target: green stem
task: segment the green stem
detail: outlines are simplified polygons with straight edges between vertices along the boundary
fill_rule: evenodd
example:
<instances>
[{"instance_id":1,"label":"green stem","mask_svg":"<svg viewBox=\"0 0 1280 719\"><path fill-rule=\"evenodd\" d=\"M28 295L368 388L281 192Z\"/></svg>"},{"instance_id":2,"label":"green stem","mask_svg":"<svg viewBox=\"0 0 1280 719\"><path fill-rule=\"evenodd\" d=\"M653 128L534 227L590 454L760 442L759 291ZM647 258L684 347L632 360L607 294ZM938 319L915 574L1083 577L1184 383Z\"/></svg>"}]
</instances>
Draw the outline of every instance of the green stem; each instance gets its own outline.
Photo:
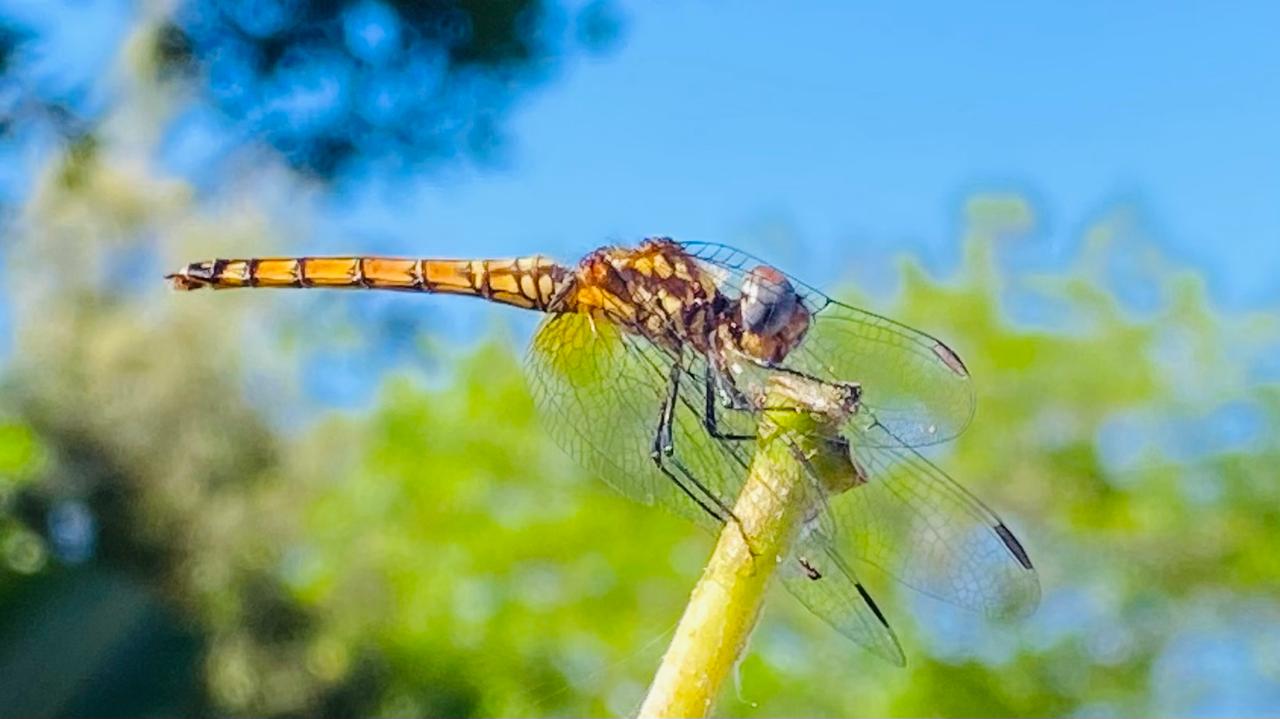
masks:
<instances>
[{"instance_id":1,"label":"green stem","mask_svg":"<svg viewBox=\"0 0 1280 719\"><path fill-rule=\"evenodd\" d=\"M776 408L761 415L757 447L747 479L733 509L738 522L726 522L711 557L692 595L639 713L639 717L701 717L709 714L721 687L740 656L757 621L768 585L777 564L787 560L793 543L815 498L813 477L807 473L814 470L831 490L853 476L847 446L838 439L837 428L847 413L840 398L832 399L833 388L817 386L786 376L771 380L765 406ZM813 411L815 406L827 408L825 413Z\"/></svg>"}]
</instances>

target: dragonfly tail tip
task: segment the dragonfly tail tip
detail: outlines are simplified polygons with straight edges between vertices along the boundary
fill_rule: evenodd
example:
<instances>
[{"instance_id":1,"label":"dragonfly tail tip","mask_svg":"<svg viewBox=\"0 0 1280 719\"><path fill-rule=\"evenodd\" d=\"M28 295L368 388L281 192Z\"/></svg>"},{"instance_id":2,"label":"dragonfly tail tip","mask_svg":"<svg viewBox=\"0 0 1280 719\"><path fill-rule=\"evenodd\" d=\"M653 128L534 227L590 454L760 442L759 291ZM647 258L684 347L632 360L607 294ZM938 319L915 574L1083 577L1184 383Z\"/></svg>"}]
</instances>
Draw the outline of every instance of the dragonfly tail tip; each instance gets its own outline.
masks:
<instances>
[{"instance_id":1,"label":"dragonfly tail tip","mask_svg":"<svg viewBox=\"0 0 1280 719\"><path fill-rule=\"evenodd\" d=\"M181 291L190 291L198 289L205 284L194 280L184 273L169 273L164 276L174 290Z\"/></svg>"}]
</instances>

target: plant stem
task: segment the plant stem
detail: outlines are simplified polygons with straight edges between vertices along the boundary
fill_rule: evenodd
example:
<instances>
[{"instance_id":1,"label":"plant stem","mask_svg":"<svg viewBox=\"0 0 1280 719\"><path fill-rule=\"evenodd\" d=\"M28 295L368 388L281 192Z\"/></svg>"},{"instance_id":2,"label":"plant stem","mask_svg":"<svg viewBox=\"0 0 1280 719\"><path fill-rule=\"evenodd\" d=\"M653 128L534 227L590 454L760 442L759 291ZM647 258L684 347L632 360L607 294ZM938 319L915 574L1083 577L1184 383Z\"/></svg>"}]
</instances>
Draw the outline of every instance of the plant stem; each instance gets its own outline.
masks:
<instances>
[{"instance_id":1,"label":"plant stem","mask_svg":"<svg viewBox=\"0 0 1280 719\"><path fill-rule=\"evenodd\" d=\"M830 388L814 387L792 377L771 379L765 405L776 409L761 414L756 450L747 479L734 505L735 518L724 525L712 555L692 595L639 713L639 717L699 717L708 715L721 688L741 654L758 619L770 578L778 564L789 559L790 549L815 498L812 470L833 488L854 475L846 444L838 439L837 426L846 415L843 409L833 412ZM813 410L815 404L827 408L826 414Z\"/></svg>"}]
</instances>

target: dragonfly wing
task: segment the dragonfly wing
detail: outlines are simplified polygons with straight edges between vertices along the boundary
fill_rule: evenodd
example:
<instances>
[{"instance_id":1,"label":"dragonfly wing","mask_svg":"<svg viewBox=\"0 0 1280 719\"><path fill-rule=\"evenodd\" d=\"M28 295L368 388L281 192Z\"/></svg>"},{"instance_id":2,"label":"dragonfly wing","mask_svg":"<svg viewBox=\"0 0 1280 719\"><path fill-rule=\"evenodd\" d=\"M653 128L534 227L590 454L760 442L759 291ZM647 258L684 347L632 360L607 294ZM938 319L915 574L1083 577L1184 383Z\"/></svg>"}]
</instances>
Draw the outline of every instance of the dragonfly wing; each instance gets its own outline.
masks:
<instances>
[{"instance_id":1,"label":"dragonfly wing","mask_svg":"<svg viewBox=\"0 0 1280 719\"><path fill-rule=\"evenodd\" d=\"M848 565L842 561L820 532L812 532L799 540L793 554L779 570L783 585L807 608L849 639L898 666L905 666L905 656L894 632L873 599Z\"/></svg>"},{"instance_id":2,"label":"dragonfly wing","mask_svg":"<svg viewBox=\"0 0 1280 719\"><path fill-rule=\"evenodd\" d=\"M966 367L955 352L938 339L890 319L832 300L818 313L808 334L787 359L790 366L825 379L860 383L863 391L862 404L874 411L877 418L895 437L892 443L916 447L948 441L963 432L973 417L975 405L973 386Z\"/></svg>"},{"instance_id":3,"label":"dragonfly wing","mask_svg":"<svg viewBox=\"0 0 1280 719\"><path fill-rule=\"evenodd\" d=\"M827 499L827 511L842 541L851 546L850 556L884 572L908 586L926 594L995 617L1025 616L1035 608L1041 598L1038 577L1025 550L998 516L931 462L898 440L887 428L873 421L851 437L853 457L869 479L866 483Z\"/></svg>"},{"instance_id":4,"label":"dragonfly wing","mask_svg":"<svg viewBox=\"0 0 1280 719\"><path fill-rule=\"evenodd\" d=\"M682 248L690 255L708 267L713 268L712 275L721 282L721 286L730 290L730 296L740 291L745 274L758 266L770 264L747 252L719 243L690 241L681 243ZM787 273L788 279L796 290L805 306L815 313L832 300L817 288Z\"/></svg>"},{"instance_id":5,"label":"dragonfly wing","mask_svg":"<svg viewBox=\"0 0 1280 719\"><path fill-rule=\"evenodd\" d=\"M812 286L788 274L788 278L815 320L803 342L787 357L787 366L830 381L857 382L863 386L862 404L874 410L882 423L904 444L919 447L947 441L962 433L973 417L975 400L969 372L957 354L939 339L891 319L834 300ZM721 244L689 242L682 247L705 267L725 294L733 299L740 293L746 273L765 262L745 252Z\"/></svg>"},{"instance_id":6,"label":"dragonfly wing","mask_svg":"<svg viewBox=\"0 0 1280 719\"><path fill-rule=\"evenodd\" d=\"M648 505L659 505L711 529L719 524L652 461L652 452L663 406L668 396L675 355L639 337L628 335L612 322L594 321L584 314L568 313L550 316L536 332L526 366L536 404L553 439L586 469L629 498ZM711 439L702 423L702 359L685 355L672 431L673 454L664 464L681 478L686 488L698 493L695 481L727 506L732 506L746 475L745 461L735 447ZM706 503L716 506L708 496L699 494Z\"/></svg>"}]
</instances>

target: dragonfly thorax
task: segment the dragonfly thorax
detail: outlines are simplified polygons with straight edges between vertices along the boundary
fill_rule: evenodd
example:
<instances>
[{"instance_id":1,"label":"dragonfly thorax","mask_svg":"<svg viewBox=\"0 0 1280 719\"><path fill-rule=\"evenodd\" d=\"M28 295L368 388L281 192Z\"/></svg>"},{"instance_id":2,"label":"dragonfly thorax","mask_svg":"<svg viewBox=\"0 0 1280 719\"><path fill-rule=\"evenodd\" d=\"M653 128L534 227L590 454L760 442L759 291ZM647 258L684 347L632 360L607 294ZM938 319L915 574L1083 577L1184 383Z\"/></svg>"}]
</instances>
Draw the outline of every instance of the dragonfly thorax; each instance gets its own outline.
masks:
<instances>
[{"instance_id":1,"label":"dragonfly thorax","mask_svg":"<svg viewBox=\"0 0 1280 719\"><path fill-rule=\"evenodd\" d=\"M811 314L786 276L772 267L761 265L748 272L738 288L731 282L722 282L669 238L650 238L635 248L604 247L585 257L555 310L592 313L668 348L686 347L702 354L711 351L713 346L732 350L765 364L780 363L803 339L811 324Z\"/></svg>"},{"instance_id":2,"label":"dragonfly thorax","mask_svg":"<svg viewBox=\"0 0 1280 719\"><path fill-rule=\"evenodd\" d=\"M583 260L553 311L589 313L669 349L686 347L702 353L708 350L707 342L718 306L724 306L715 283L678 245L666 238L651 238L635 248L603 247L590 254Z\"/></svg>"}]
</instances>

